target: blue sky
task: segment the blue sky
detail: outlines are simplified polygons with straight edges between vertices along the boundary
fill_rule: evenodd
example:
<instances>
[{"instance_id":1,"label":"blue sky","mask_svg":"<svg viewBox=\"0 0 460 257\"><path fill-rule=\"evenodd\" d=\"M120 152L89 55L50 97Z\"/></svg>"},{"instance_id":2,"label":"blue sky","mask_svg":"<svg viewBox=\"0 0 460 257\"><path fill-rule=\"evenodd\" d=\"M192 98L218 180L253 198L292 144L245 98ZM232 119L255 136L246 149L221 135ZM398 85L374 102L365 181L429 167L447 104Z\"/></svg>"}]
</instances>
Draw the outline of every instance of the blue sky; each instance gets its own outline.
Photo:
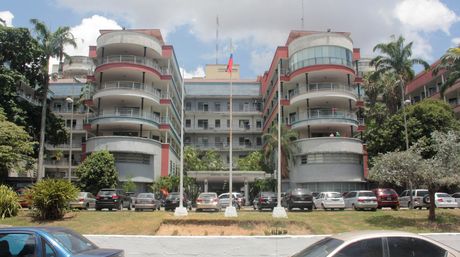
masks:
<instances>
[{"instance_id":1,"label":"blue sky","mask_svg":"<svg viewBox=\"0 0 460 257\"><path fill-rule=\"evenodd\" d=\"M233 41L235 62L241 64L241 77L246 78L254 78L268 69L276 47L284 44L290 31L296 29L302 29L301 17L304 17L304 30L327 30L351 32L355 47L361 48L362 56L373 56L372 48L376 43L388 41L392 34L404 36L407 40L414 41L413 55L423 58L431 63L441 56L448 48L460 43L460 0L387 0L383 1L367 0L235 0L96 0L0 0L0 16L14 27L30 27L29 19L34 18L42 20L53 29L59 26L71 26L80 46L76 49L67 49L70 54L87 54L87 46L95 43L99 29L130 28L160 28L167 43L174 46L180 66L185 69L187 76L202 76L204 64L215 63L216 26L216 16L219 16L219 63L227 63L230 37Z\"/></svg>"}]
</instances>

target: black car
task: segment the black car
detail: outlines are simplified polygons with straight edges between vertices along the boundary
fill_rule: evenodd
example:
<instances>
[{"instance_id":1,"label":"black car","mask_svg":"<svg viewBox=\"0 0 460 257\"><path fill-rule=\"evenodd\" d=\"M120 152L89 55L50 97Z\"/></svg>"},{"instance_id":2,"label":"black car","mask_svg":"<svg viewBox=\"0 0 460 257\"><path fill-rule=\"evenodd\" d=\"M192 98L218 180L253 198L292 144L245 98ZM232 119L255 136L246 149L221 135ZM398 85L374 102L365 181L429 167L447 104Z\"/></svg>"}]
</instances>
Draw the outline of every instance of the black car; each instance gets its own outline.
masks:
<instances>
[{"instance_id":1,"label":"black car","mask_svg":"<svg viewBox=\"0 0 460 257\"><path fill-rule=\"evenodd\" d=\"M254 203L254 208L260 210L258 211L262 211L262 209L268 209L266 208L273 209L277 204L277 198L275 193L273 192L260 192L256 197Z\"/></svg>"},{"instance_id":2,"label":"black car","mask_svg":"<svg viewBox=\"0 0 460 257\"><path fill-rule=\"evenodd\" d=\"M290 191L285 195L284 200L285 204L288 209L288 210L292 210L293 208L297 208L305 210L312 211L313 207L313 198L312 194L309 190L300 188L298 188Z\"/></svg>"},{"instance_id":3,"label":"black car","mask_svg":"<svg viewBox=\"0 0 460 257\"><path fill-rule=\"evenodd\" d=\"M132 203L131 201L131 197L126 195L124 191L121 189L113 189L107 188L105 189L101 189L98 193L96 197L96 205L95 207L96 211L100 211L101 209L106 208L109 210L115 209L119 210L123 210L123 208L128 208L128 210L131 210Z\"/></svg>"},{"instance_id":4,"label":"black car","mask_svg":"<svg viewBox=\"0 0 460 257\"><path fill-rule=\"evenodd\" d=\"M173 192L169 193L164 202L164 205L165 211L174 210L175 210L175 208L179 206L180 197L180 193L178 192ZM190 211L192 208L191 202L187 199L187 195L185 194L184 193L183 203L183 207L187 207Z\"/></svg>"}]
</instances>

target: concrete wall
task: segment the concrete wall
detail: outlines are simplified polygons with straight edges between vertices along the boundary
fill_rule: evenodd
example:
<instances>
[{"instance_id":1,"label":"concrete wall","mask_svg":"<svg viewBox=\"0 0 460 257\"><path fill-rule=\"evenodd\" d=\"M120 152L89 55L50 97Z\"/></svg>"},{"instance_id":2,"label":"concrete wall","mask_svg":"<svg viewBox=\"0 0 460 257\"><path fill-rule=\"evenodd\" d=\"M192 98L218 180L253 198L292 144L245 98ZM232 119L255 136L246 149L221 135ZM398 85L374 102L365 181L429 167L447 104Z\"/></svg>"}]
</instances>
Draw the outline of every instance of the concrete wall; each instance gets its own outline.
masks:
<instances>
[{"instance_id":1,"label":"concrete wall","mask_svg":"<svg viewBox=\"0 0 460 257\"><path fill-rule=\"evenodd\" d=\"M327 45L340 46L348 49L353 52L353 43L350 38L340 34L332 33L328 33L324 32L326 33L321 33L300 37L292 41L288 46L289 56L290 57L295 53L303 49L312 47L317 46L329 46Z\"/></svg>"},{"instance_id":2,"label":"concrete wall","mask_svg":"<svg viewBox=\"0 0 460 257\"><path fill-rule=\"evenodd\" d=\"M162 47L160 43L156 38L140 33L129 31L118 31L104 34L100 36L97 40L97 44L98 48L113 44L133 44L143 48L143 47L147 47L153 49L157 54L162 55Z\"/></svg>"}]
</instances>

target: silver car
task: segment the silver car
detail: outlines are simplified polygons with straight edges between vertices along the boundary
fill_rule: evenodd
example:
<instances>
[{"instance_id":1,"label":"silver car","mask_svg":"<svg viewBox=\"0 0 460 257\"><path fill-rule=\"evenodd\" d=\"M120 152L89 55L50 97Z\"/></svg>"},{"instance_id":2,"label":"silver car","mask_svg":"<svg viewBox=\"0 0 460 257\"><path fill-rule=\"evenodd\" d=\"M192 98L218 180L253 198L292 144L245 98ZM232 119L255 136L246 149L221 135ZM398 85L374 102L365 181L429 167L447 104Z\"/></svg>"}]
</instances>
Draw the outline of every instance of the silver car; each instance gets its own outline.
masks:
<instances>
[{"instance_id":1,"label":"silver car","mask_svg":"<svg viewBox=\"0 0 460 257\"><path fill-rule=\"evenodd\" d=\"M414 209L418 208L421 209L424 207L429 208L430 201L429 197L429 193L427 189L414 189L412 190L413 200L414 204L413 205ZM409 207L410 205L410 190L406 190L401 193L401 194L399 198L401 208L402 207Z\"/></svg>"},{"instance_id":2,"label":"silver car","mask_svg":"<svg viewBox=\"0 0 460 257\"><path fill-rule=\"evenodd\" d=\"M207 192L209 193L201 193L196 200L196 211L198 212L206 209L210 210L219 211L221 210L221 206L219 202L219 199L216 193L212 192Z\"/></svg>"},{"instance_id":3,"label":"silver car","mask_svg":"<svg viewBox=\"0 0 460 257\"><path fill-rule=\"evenodd\" d=\"M355 210L362 210L366 209L370 210L375 211L377 210L378 204L377 199L375 195L372 191L364 190L360 190L362 191L352 191L346 194L344 198L346 208L351 208Z\"/></svg>"},{"instance_id":4,"label":"silver car","mask_svg":"<svg viewBox=\"0 0 460 257\"><path fill-rule=\"evenodd\" d=\"M95 208L96 200L93 194L89 192L79 192L78 196L76 199L76 200L70 202L69 204L70 208L84 209L86 210L90 208Z\"/></svg>"},{"instance_id":5,"label":"silver car","mask_svg":"<svg viewBox=\"0 0 460 257\"><path fill-rule=\"evenodd\" d=\"M135 199L135 202L134 207L135 211L140 211L146 209L151 209L152 211L159 210L160 210L161 204L161 203L157 196L153 193L139 193Z\"/></svg>"},{"instance_id":6,"label":"silver car","mask_svg":"<svg viewBox=\"0 0 460 257\"><path fill-rule=\"evenodd\" d=\"M219 203L222 208L230 206L229 205L229 193L224 193L218 196L219 200ZM237 193L233 193L232 200L232 206L238 208L236 209L240 209L241 207L238 201L238 194L240 195L242 194Z\"/></svg>"},{"instance_id":7,"label":"silver car","mask_svg":"<svg viewBox=\"0 0 460 257\"><path fill-rule=\"evenodd\" d=\"M344 210L345 208L345 203L341 193L337 192L322 192L318 194L318 195L314 200L314 204L315 208L321 208L326 210L329 209L334 210L332 209L337 209Z\"/></svg>"},{"instance_id":8,"label":"silver car","mask_svg":"<svg viewBox=\"0 0 460 257\"><path fill-rule=\"evenodd\" d=\"M436 208L449 208L453 209L457 207L457 204L456 199L446 193L437 192L434 197L435 199L435 204Z\"/></svg>"},{"instance_id":9,"label":"silver car","mask_svg":"<svg viewBox=\"0 0 460 257\"><path fill-rule=\"evenodd\" d=\"M457 208L460 208L460 192L456 192L458 193L455 193L451 195L455 200L457 203Z\"/></svg>"}]
</instances>

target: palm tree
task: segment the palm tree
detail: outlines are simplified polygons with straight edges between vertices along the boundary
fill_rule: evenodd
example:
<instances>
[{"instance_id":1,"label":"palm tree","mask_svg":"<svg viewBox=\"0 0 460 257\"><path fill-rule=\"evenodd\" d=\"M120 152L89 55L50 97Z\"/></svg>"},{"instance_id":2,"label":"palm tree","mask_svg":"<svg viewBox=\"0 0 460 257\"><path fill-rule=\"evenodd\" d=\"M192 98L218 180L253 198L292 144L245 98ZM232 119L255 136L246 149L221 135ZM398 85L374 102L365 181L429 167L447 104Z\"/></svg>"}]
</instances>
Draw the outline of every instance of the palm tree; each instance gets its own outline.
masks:
<instances>
[{"instance_id":1,"label":"palm tree","mask_svg":"<svg viewBox=\"0 0 460 257\"><path fill-rule=\"evenodd\" d=\"M282 178L289 178L289 165L294 159L294 155L297 151L297 145L292 142L297 139L298 135L296 132L287 128L286 125L282 124L281 129L281 174ZM276 151L278 146L278 129L276 124L270 128L269 133L264 134L263 137L265 144L263 148L264 153L265 161L273 167L274 167L277 159L276 155Z\"/></svg>"},{"instance_id":2,"label":"palm tree","mask_svg":"<svg viewBox=\"0 0 460 257\"><path fill-rule=\"evenodd\" d=\"M374 106L376 104L378 96L383 93L383 89L380 84L377 76L374 75L375 71L371 71L373 72L366 73L363 78L364 82L363 85L365 93L369 100L370 104L370 106Z\"/></svg>"},{"instance_id":3,"label":"palm tree","mask_svg":"<svg viewBox=\"0 0 460 257\"><path fill-rule=\"evenodd\" d=\"M460 46L448 49L446 53L441 57L440 62L433 70L433 75L437 75L441 71L446 71L447 77L443 84L441 85L440 92L441 96L443 96L445 91L450 87L455 84L455 83L460 77Z\"/></svg>"},{"instance_id":4,"label":"palm tree","mask_svg":"<svg viewBox=\"0 0 460 257\"><path fill-rule=\"evenodd\" d=\"M49 66L50 58L54 57L58 57L61 63L64 55L63 47L68 44L76 47L76 43L74 38L70 31L70 27L59 27L55 32L51 32L43 22L36 19L31 19L31 23L34 25L34 29L36 34L36 38L43 53L42 70L42 92L43 98L41 120L40 138L39 159L38 166L37 181L41 179L41 172L43 168L44 144L45 136L47 105L47 96L49 85Z\"/></svg>"}]
</instances>

